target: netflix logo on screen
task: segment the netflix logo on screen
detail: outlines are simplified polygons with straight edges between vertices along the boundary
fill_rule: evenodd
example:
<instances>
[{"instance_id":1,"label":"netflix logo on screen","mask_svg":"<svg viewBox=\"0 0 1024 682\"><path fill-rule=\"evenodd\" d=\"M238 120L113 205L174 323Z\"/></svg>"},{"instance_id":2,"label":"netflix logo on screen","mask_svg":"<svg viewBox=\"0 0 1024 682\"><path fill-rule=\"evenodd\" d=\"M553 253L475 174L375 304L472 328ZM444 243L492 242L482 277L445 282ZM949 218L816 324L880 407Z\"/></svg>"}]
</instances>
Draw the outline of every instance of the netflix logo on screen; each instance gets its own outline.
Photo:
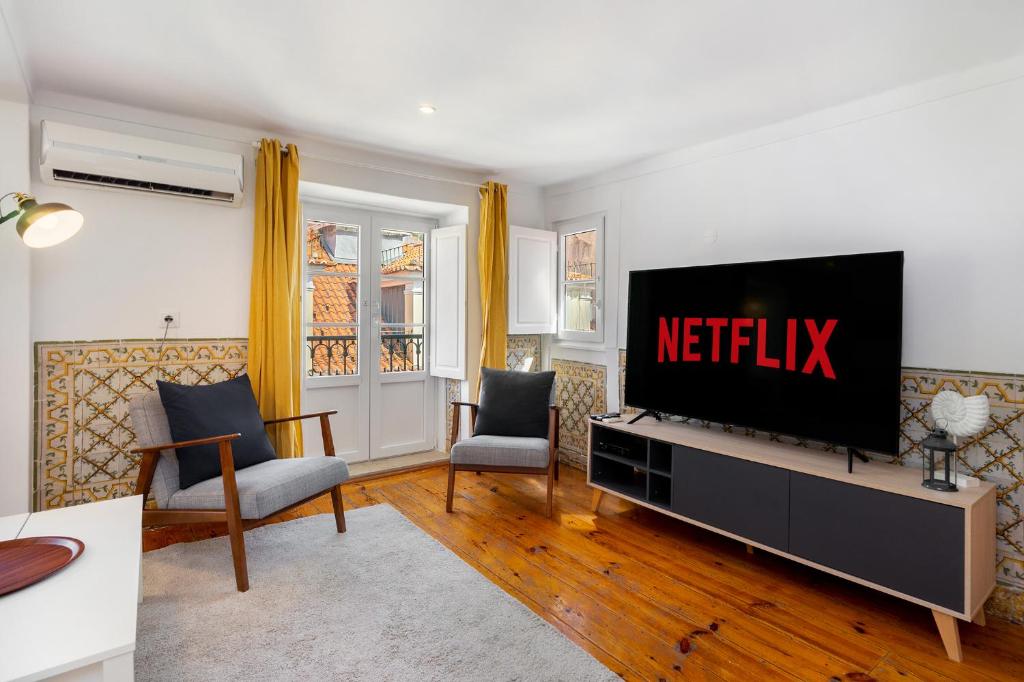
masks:
<instances>
[{"instance_id":1,"label":"netflix logo on screen","mask_svg":"<svg viewBox=\"0 0 1024 682\"><path fill-rule=\"evenodd\" d=\"M657 362L712 363L728 362L735 365L745 362L761 367L807 374L818 373L828 380L837 379L828 351L828 344L839 323L839 319L829 318L820 321L810 318L790 318L773 322L765 318L733 317L670 317L661 316L658 320ZM768 349L769 328L775 324L784 328L784 353L780 356L771 356ZM809 343L809 352L798 358L798 338L802 334Z\"/></svg>"}]
</instances>

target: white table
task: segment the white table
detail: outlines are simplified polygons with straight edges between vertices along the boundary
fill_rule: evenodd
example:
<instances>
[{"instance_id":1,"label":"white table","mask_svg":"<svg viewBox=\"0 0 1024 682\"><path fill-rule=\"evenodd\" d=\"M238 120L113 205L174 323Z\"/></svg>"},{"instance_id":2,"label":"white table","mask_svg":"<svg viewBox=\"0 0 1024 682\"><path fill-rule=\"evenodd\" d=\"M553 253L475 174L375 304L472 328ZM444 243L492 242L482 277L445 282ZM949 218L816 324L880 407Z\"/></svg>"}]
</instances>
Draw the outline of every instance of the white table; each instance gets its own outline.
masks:
<instances>
[{"instance_id":1,"label":"white table","mask_svg":"<svg viewBox=\"0 0 1024 682\"><path fill-rule=\"evenodd\" d=\"M16 539L29 516L28 512L9 516L0 517L0 541Z\"/></svg>"},{"instance_id":2,"label":"white table","mask_svg":"<svg viewBox=\"0 0 1024 682\"><path fill-rule=\"evenodd\" d=\"M113 681L133 680L137 608L141 595L141 495L60 509L0 518L0 539L55 535L76 537L85 543L85 551L77 560L56 574L36 584L0 598L0 682L53 679L65 682L93 680Z\"/></svg>"}]
</instances>

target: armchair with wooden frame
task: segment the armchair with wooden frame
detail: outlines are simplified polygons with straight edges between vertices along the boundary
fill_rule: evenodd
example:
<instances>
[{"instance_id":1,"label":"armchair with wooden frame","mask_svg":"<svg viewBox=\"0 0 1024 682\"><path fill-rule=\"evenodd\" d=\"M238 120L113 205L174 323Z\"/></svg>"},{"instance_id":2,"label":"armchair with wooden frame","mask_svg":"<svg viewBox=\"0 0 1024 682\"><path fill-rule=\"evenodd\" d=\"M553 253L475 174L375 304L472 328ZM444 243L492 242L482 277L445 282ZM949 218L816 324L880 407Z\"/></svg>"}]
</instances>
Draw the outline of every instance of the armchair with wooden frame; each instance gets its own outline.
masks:
<instances>
[{"instance_id":1,"label":"armchair with wooden frame","mask_svg":"<svg viewBox=\"0 0 1024 682\"><path fill-rule=\"evenodd\" d=\"M263 519L301 505L329 492L331 496L337 532L344 533L346 528L340 484L349 478L347 463L335 455L329 418L336 410L263 421L265 426L304 419L319 418L325 457L277 459L260 463L235 471L231 442L241 437L238 432L181 442L172 442L167 417L158 393L154 391L133 397L129 408L133 427L140 447L130 451L142 456L136 491L143 496L143 505L152 491L156 500L158 509L143 509L143 527L211 522L227 522L237 588L241 593L249 589L246 555L243 532L259 525ZM176 449L191 446L217 444L222 475L180 490Z\"/></svg>"},{"instance_id":2,"label":"armchair with wooden frame","mask_svg":"<svg viewBox=\"0 0 1024 682\"><path fill-rule=\"evenodd\" d=\"M448 474L446 511L452 513L453 507L455 472L460 471L524 474L547 476L546 502L545 513L549 519L553 513L553 488L559 474L558 447L559 427L559 408L554 405L549 405L547 439L504 436L476 436L460 441L461 407L468 407L470 411L470 433L474 432L479 408L477 403L452 401L453 411L451 430L452 448Z\"/></svg>"}]
</instances>

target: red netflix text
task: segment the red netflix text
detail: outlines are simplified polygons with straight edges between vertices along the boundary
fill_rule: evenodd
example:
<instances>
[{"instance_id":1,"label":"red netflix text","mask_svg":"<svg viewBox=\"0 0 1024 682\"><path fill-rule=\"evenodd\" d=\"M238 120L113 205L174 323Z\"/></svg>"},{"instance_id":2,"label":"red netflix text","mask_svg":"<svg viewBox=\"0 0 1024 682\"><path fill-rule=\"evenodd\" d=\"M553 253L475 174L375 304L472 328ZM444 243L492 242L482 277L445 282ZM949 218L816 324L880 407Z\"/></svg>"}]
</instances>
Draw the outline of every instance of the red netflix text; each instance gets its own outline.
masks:
<instances>
[{"instance_id":1,"label":"red netflix text","mask_svg":"<svg viewBox=\"0 0 1024 682\"><path fill-rule=\"evenodd\" d=\"M772 357L768 355L767 342L769 321L764 318L733 318L659 317L658 362L703 362L740 364L741 358L749 358L752 350L754 363L760 367L798 371L808 375L818 371L826 378L835 380L836 376L828 354L827 345L838 323L838 319L826 319L820 327L814 319L785 319L785 357ZM797 340L800 333L806 335L812 346L806 358L797 359Z\"/></svg>"}]
</instances>

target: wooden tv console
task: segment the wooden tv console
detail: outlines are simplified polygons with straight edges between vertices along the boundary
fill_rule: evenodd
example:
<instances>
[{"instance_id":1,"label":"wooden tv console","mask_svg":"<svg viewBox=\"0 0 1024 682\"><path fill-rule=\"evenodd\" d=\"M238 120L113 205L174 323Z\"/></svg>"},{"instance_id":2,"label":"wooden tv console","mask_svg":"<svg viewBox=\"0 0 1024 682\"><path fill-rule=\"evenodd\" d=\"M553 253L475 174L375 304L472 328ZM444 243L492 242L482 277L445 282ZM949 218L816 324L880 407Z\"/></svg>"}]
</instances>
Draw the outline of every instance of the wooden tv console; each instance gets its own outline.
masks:
<instances>
[{"instance_id":1,"label":"wooden tv console","mask_svg":"<svg viewBox=\"0 0 1024 682\"><path fill-rule=\"evenodd\" d=\"M588 483L595 488L593 507L597 512L602 494L608 493L773 553L931 609L949 659L962 661L957 619L985 625L983 606L995 586L996 489L990 482L946 494L921 487L920 469L875 462L855 463L852 475L847 472L847 456L673 422L658 422L648 417L633 425L590 421Z\"/></svg>"}]
</instances>

